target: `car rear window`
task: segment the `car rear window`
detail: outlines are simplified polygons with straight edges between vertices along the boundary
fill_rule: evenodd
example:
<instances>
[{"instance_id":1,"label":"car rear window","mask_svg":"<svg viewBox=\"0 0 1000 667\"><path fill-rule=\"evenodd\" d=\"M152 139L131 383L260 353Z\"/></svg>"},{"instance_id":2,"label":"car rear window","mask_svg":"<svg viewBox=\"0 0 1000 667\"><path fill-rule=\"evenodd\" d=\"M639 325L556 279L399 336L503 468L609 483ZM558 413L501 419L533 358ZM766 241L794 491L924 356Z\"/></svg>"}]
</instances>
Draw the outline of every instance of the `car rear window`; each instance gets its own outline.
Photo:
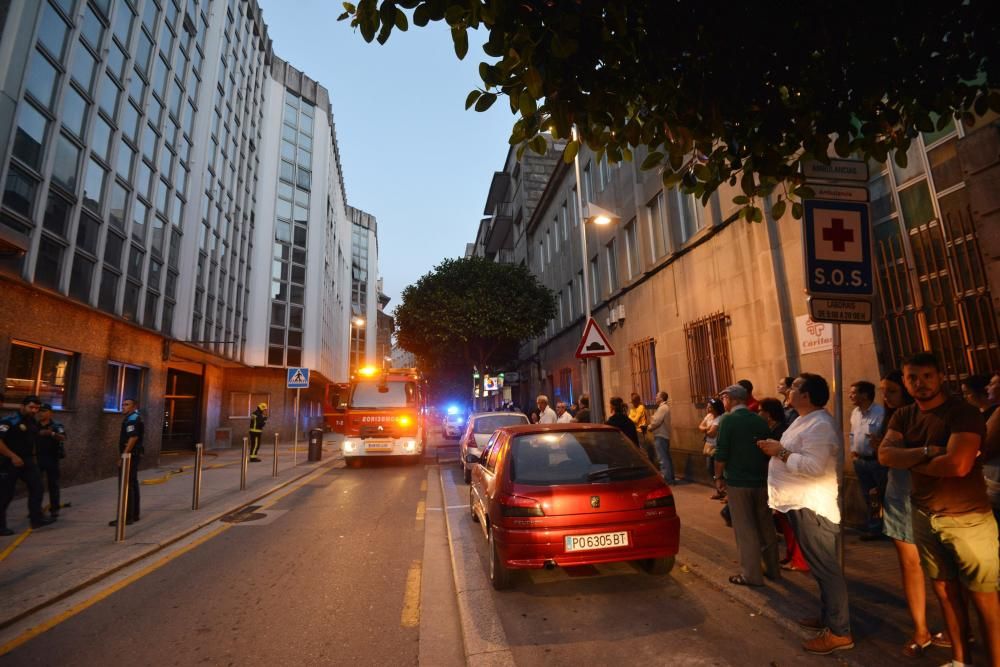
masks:
<instances>
[{"instance_id":1,"label":"car rear window","mask_svg":"<svg viewBox=\"0 0 1000 667\"><path fill-rule=\"evenodd\" d=\"M527 418L521 414L512 414L508 415L494 415L475 418L473 427L476 434L491 434L496 430L502 427L528 423Z\"/></svg>"},{"instance_id":2,"label":"car rear window","mask_svg":"<svg viewBox=\"0 0 1000 667\"><path fill-rule=\"evenodd\" d=\"M546 486L583 483L617 481L647 477L656 473L644 455L627 439L619 432L601 431L555 432L517 436L512 440L511 480L521 484Z\"/></svg>"}]
</instances>

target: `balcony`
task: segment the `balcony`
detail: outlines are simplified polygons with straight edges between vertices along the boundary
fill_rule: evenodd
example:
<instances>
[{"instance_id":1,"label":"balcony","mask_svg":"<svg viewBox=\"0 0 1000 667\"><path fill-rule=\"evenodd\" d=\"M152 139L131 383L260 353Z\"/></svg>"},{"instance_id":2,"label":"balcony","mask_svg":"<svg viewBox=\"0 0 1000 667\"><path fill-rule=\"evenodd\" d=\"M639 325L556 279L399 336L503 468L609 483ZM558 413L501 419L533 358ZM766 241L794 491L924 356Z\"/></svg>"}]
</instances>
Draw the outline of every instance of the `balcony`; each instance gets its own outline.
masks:
<instances>
[{"instance_id":1,"label":"balcony","mask_svg":"<svg viewBox=\"0 0 1000 667\"><path fill-rule=\"evenodd\" d=\"M502 249L509 249L513 247L512 229L515 207L513 202L497 202L492 212L490 224L485 236L485 241L484 245L487 255L491 255Z\"/></svg>"}]
</instances>

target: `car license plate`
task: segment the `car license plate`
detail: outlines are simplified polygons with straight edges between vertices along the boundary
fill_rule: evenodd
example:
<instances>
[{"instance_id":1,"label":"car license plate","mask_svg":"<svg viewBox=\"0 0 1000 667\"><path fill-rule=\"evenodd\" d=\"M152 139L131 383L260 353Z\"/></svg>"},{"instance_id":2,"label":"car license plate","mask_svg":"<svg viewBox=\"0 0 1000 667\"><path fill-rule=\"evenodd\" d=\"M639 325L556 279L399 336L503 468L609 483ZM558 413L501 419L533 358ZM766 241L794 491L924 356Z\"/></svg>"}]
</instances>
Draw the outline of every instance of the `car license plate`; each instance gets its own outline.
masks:
<instances>
[{"instance_id":1,"label":"car license plate","mask_svg":"<svg viewBox=\"0 0 1000 667\"><path fill-rule=\"evenodd\" d=\"M377 440L373 441L366 441L365 446L366 451L391 451L393 446L391 441L382 441Z\"/></svg>"},{"instance_id":2,"label":"car license plate","mask_svg":"<svg viewBox=\"0 0 1000 667\"><path fill-rule=\"evenodd\" d=\"M565 537L565 547L567 552L581 551L622 547L629 545L628 534L626 531L585 535L569 536Z\"/></svg>"}]
</instances>

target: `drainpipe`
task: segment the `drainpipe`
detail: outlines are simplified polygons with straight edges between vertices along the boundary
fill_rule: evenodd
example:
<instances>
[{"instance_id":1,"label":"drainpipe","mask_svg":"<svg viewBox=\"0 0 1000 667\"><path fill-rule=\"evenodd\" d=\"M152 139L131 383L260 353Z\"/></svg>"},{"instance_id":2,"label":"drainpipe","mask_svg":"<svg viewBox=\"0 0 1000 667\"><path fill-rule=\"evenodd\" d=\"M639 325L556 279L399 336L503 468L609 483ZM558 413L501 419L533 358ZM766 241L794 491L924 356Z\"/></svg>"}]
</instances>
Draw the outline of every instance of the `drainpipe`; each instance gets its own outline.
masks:
<instances>
[{"instance_id":1,"label":"drainpipe","mask_svg":"<svg viewBox=\"0 0 1000 667\"><path fill-rule=\"evenodd\" d=\"M774 280L787 369L787 375L796 376L801 372L797 347L794 315L791 304L791 298L784 256L782 252L778 227L778 221L774 220L770 212L769 201L764 215L768 238L772 269Z\"/></svg>"}]
</instances>

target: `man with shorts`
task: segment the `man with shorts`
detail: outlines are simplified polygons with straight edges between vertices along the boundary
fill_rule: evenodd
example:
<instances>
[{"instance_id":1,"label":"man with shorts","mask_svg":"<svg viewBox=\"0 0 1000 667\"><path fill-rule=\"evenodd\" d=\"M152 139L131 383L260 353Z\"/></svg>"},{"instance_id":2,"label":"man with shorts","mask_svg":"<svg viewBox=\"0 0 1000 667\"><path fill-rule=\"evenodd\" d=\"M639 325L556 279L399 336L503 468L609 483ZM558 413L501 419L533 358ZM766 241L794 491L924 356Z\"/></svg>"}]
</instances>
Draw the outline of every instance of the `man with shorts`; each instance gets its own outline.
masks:
<instances>
[{"instance_id":1,"label":"man with shorts","mask_svg":"<svg viewBox=\"0 0 1000 667\"><path fill-rule=\"evenodd\" d=\"M882 459L889 467L910 470L912 478L912 520L914 536L923 568L932 581L953 646L954 664L970 663L971 659L968 640L970 624L959 586L967 590L979 616L984 633L984 644L994 665L1000 664L1000 599L997 594L1000 565L998 554L998 529L988 501L979 453L985 428L980 412L959 397L949 395L943 388L945 377L934 354L923 352L910 358L903 364L903 382L916 403L896 410L881 444Z\"/></svg>"}]
</instances>

